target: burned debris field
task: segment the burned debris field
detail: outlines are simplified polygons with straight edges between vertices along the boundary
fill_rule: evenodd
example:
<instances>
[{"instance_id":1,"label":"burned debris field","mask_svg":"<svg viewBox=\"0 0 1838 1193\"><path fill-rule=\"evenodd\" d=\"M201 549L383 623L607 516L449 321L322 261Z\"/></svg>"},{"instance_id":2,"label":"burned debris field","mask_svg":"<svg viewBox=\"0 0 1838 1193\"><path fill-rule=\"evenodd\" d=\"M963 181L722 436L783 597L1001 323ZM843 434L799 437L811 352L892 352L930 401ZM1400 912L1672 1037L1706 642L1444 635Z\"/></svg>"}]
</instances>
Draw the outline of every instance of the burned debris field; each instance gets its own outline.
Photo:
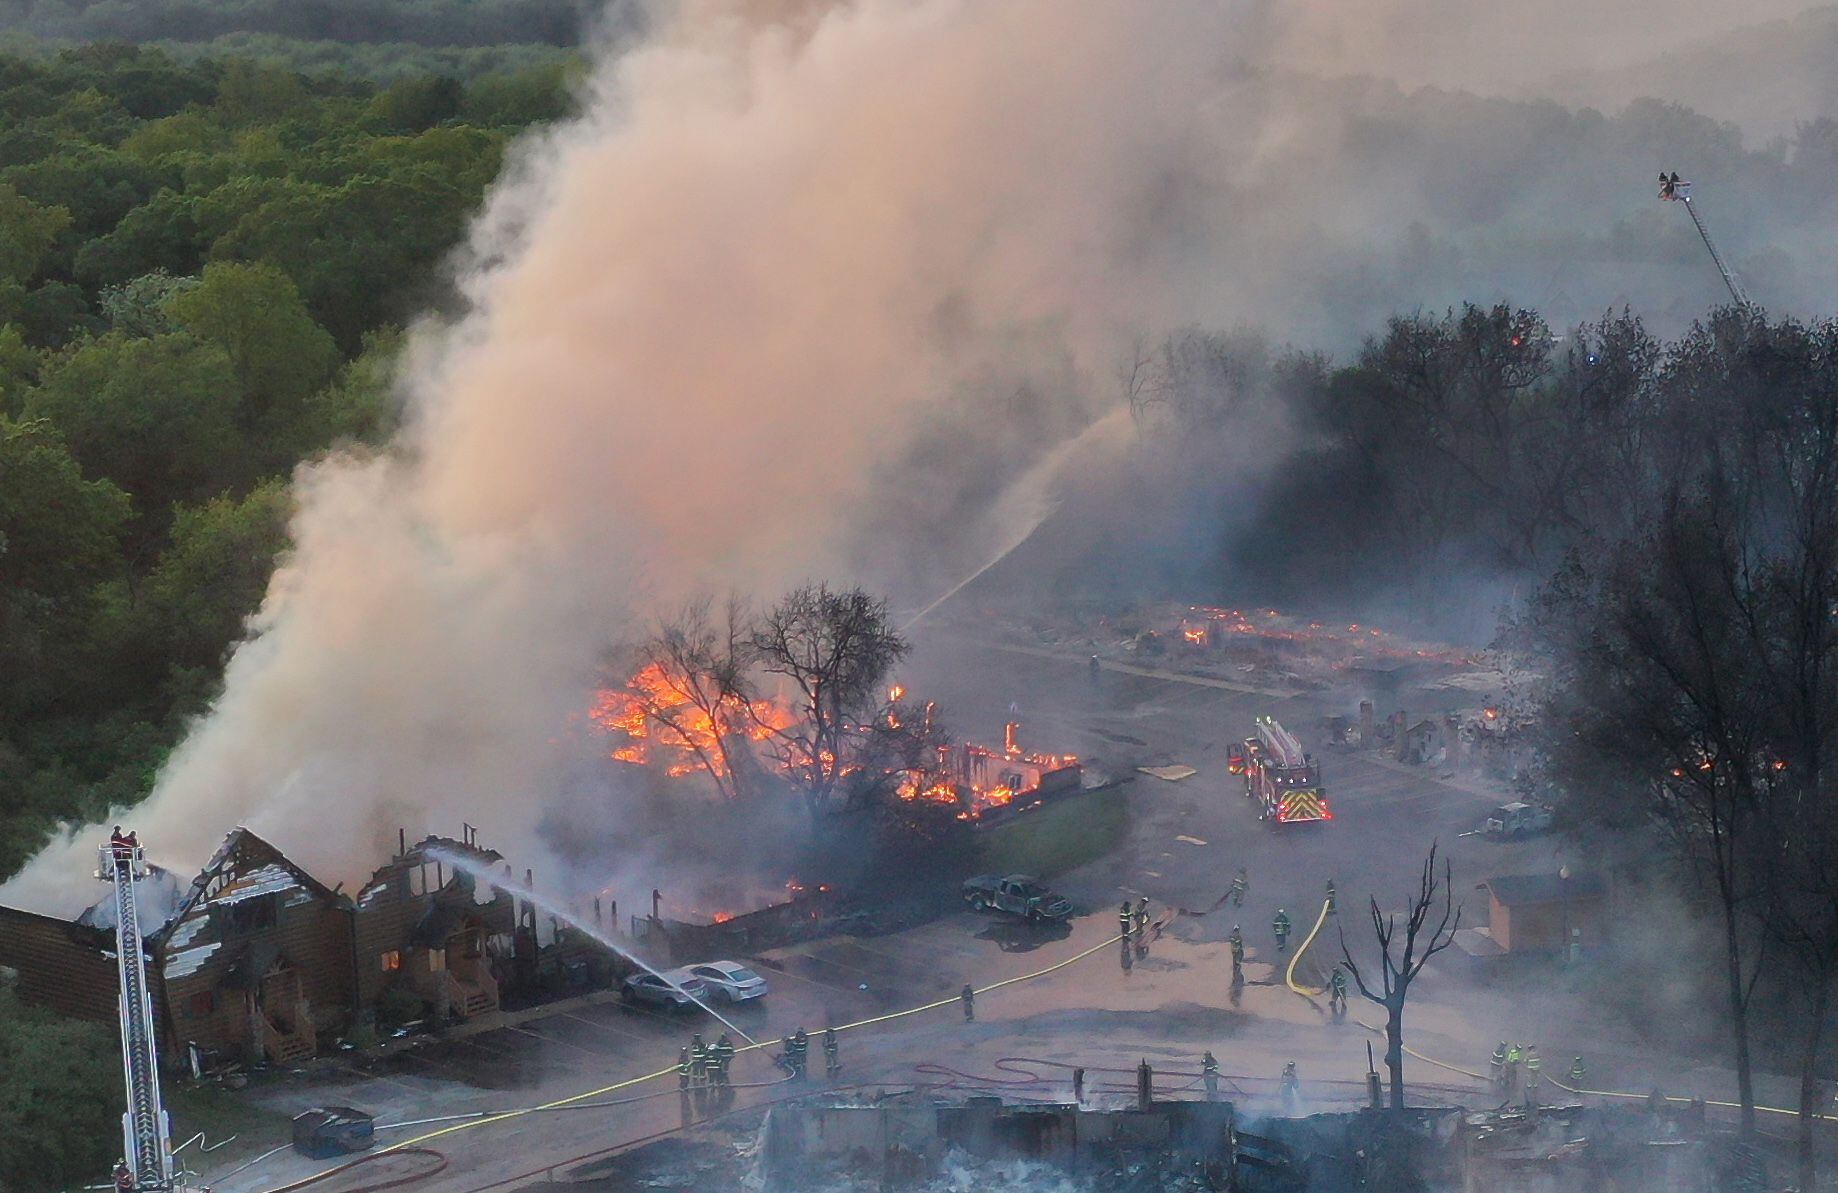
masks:
<instances>
[{"instance_id":1,"label":"burned debris field","mask_svg":"<svg viewBox=\"0 0 1838 1193\"><path fill-rule=\"evenodd\" d=\"M1793 1L1269 4L1225 0L318 0L314 3L0 0L0 1189L252 1193L532 1189L1641 1191L1838 1190L1838 796L1838 250L1838 105L1827 83L1838 11Z\"/></svg>"}]
</instances>

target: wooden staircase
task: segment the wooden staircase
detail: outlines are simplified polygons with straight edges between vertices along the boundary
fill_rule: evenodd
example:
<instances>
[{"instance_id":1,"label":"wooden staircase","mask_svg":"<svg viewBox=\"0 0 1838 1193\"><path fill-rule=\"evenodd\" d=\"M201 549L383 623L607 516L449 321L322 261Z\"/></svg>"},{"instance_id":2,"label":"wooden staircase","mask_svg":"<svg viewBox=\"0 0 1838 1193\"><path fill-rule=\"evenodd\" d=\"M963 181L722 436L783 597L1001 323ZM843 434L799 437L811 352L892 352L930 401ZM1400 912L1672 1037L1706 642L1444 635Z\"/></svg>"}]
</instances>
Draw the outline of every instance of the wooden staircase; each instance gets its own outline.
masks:
<instances>
[{"instance_id":1,"label":"wooden staircase","mask_svg":"<svg viewBox=\"0 0 1838 1193\"><path fill-rule=\"evenodd\" d=\"M450 992L453 1007L465 1018L469 1019L498 1009L500 1002L498 986L488 967L476 959L468 959L466 963L449 970Z\"/></svg>"},{"instance_id":2,"label":"wooden staircase","mask_svg":"<svg viewBox=\"0 0 1838 1193\"><path fill-rule=\"evenodd\" d=\"M316 1055L316 1040L312 1031L302 1022L296 1024L293 1030L289 1031L283 1029L264 1016L262 1020L263 1049L269 1063L276 1065L289 1065Z\"/></svg>"},{"instance_id":3,"label":"wooden staircase","mask_svg":"<svg viewBox=\"0 0 1838 1193\"><path fill-rule=\"evenodd\" d=\"M498 1003L496 996L477 985L456 978L453 983L453 1005L464 1017L469 1019L497 1009Z\"/></svg>"}]
</instances>

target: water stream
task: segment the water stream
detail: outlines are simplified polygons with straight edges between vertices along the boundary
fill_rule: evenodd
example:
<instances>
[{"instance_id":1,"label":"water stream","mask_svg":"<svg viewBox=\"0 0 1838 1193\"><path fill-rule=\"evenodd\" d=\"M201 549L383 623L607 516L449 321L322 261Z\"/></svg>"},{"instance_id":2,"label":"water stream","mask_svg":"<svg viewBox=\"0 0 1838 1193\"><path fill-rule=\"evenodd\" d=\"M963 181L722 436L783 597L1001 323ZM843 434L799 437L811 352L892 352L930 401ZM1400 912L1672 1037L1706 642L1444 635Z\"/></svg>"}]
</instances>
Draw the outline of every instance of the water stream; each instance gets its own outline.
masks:
<instances>
[{"instance_id":1,"label":"water stream","mask_svg":"<svg viewBox=\"0 0 1838 1193\"><path fill-rule=\"evenodd\" d=\"M470 858L443 850L428 850L428 856L441 860L506 893L535 905L554 918L585 934L603 946L665 982L750 1044L759 1043L706 1002L690 993L675 981L620 944L608 934L523 884Z\"/></svg>"},{"instance_id":2,"label":"water stream","mask_svg":"<svg viewBox=\"0 0 1838 1193\"><path fill-rule=\"evenodd\" d=\"M1058 492L1062 476L1076 459L1089 452L1113 451L1124 441L1131 426L1128 407L1119 407L1087 426L1081 433L1059 444L1004 491L982 523L999 547L992 557L909 618L899 629L904 634L1019 548L1060 507Z\"/></svg>"}]
</instances>

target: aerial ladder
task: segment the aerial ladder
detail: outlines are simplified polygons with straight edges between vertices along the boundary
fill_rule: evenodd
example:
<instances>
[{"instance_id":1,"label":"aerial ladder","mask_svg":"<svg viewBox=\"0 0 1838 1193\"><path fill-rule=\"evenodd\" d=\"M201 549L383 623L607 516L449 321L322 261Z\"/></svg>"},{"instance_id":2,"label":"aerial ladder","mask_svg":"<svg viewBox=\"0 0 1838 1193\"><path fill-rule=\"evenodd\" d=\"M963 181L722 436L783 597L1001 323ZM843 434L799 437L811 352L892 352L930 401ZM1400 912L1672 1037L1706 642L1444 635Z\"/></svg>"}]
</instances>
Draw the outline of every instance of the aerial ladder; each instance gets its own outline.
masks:
<instances>
[{"instance_id":1,"label":"aerial ladder","mask_svg":"<svg viewBox=\"0 0 1838 1193\"><path fill-rule=\"evenodd\" d=\"M1683 204L1737 306L1748 311L1752 304L1736 280L1710 236L1706 226L1692 201L1690 180L1681 179L1676 172L1668 175L1662 172L1660 176L1659 199L1678 202Z\"/></svg>"},{"instance_id":2,"label":"aerial ladder","mask_svg":"<svg viewBox=\"0 0 1838 1193\"><path fill-rule=\"evenodd\" d=\"M1269 757L1281 768L1299 768L1307 765L1308 759L1296 738L1272 717L1258 717L1255 722L1255 731Z\"/></svg>"},{"instance_id":3,"label":"aerial ladder","mask_svg":"<svg viewBox=\"0 0 1838 1193\"><path fill-rule=\"evenodd\" d=\"M127 1106L123 1117L124 1159L134 1191L164 1193L181 1187L176 1177L169 1122L162 1103L157 1062L157 1033L147 981L135 889L136 880L146 875L141 847L132 837L114 838L100 850L101 866L96 877L112 884L116 922L120 1033Z\"/></svg>"}]
</instances>

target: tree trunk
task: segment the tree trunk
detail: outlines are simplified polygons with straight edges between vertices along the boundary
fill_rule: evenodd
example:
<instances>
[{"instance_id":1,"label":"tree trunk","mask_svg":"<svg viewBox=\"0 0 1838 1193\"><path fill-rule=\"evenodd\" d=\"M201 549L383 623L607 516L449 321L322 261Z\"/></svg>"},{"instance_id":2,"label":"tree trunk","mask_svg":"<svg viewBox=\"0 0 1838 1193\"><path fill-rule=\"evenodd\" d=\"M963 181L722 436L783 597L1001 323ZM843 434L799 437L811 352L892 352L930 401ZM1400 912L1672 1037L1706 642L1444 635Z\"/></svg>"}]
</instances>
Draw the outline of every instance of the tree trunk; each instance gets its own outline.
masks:
<instances>
[{"instance_id":1,"label":"tree trunk","mask_svg":"<svg viewBox=\"0 0 1838 1193\"><path fill-rule=\"evenodd\" d=\"M1402 1110L1405 1106L1403 1068L1402 1019L1403 1001L1401 996L1395 1006L1388 1007L1386 1062L1390 1076L1390 1103L1393 1110Z\"/></svg>"},{"instance_id":2,"label":"tree trunk","mask_svg":"<svg viewBox=\"0 0 1838 1193\"><path fill-rule=\"evenodd\" d=\"M1816 1074L1816 1065L1822 1040L1829 999L1829 986L1821 974L1815 989L1801 1058L1800 1089L1797 1141L1799 1188L1803 1190L1816 1190L1816 1152L1814 1142L1814 1125L1821 1114L1825 1098Z\"/></svg>"},{"instance_id":3,"label":"tree trunk","mask_svg":"<svg viewBox=\"0 0 1838 1193\"><path fill-rule=\"evenodd\" d=\"M1741 1111L1740 1124L1741 1133L1746 1138L1754 1136L1756 1121L1748 1026L1741 968L1741 957L1736 910L1725 902L1726 939L1726 959L1729 985L1733 1035L1736 1052L1736 1063Z\"/></svg>"}]
</instances>

